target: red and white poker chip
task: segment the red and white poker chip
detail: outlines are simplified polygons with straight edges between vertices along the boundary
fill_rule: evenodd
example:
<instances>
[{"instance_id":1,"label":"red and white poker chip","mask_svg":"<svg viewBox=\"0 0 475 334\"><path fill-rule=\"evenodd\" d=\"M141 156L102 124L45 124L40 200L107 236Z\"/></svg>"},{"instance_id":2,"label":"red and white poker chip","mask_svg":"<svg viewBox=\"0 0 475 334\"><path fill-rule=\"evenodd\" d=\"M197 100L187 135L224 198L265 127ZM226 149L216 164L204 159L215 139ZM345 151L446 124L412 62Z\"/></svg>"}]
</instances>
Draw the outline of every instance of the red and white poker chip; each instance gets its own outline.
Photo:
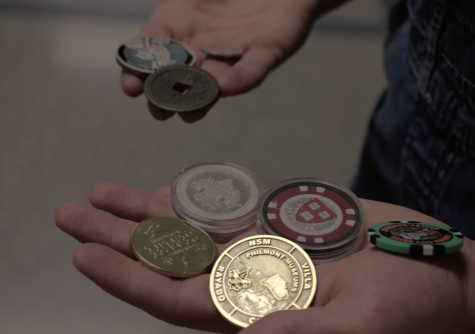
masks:
<instances>
[{"instance_id":1,"label":"red and white poker chip","mask_svg":"<svg viewBox=\"0 0 475 334\"><path fill-rule=\"evenodd\" d=\"M316 182L290 182L275 188L264 199L261 203L261 221L273 232L301 244L319 246L340 241L353 234L360 224L360 213L355 197L349 190L345 191L341 187L337 188L326 183Z\"/></svg>"}]
</instances>

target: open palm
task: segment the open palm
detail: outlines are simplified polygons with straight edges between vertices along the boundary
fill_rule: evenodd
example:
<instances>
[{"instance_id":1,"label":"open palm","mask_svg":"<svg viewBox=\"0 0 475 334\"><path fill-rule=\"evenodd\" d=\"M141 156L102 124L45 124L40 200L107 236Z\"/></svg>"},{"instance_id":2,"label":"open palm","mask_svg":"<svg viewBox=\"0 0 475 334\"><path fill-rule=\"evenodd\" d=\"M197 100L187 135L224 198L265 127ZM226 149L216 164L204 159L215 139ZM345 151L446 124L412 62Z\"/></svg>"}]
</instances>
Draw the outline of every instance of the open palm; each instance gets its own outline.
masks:
<instances>
[{"instance_id":1,"label":"open palm","mask_svg":"<svg viewBox=\"0 0 475 334\"><path fill-rule=\"evenodd\" d=\"M317 293L313 304L309 309L297 311L276 312L265 317L246 329L242 333L273 333L277 334L290 333L340 333L365 334L436 333L440 334L453 333L473 333L474 328L473 315L470 311L467 301L469 295L466 282L469 276L467 266L474 261L466 258L463 252L435 259L415 259L402 255L393 254L371 247L344 259L317 266L316 270L318 279Z\"/></svg>"},{"instance_id":2,"label":"open palm","mask_svg":"<svg viewBox=\"0 0 475 334\"><path fill-rule=\"evenodd\" d=\"M456 328L457 333L474 333L473 308L474 253L472 242L466 239L464 247L459 253L432 259L411 258L390 253L374 248L366 240L358 252L344 259L316 266L318 282L316 297L310 309L295 311L282 311L270 314L245 329L242 333L402 333L447 333ZM112 183L101 183L91 191L90 200L94 208L77 203L65 203L57 210L55 220L59 227L83 243L74 254L74 263L79 270L109 293L171 324L204 330L223 332L237 332L236 328L227 323L216 310L209 293L209 273L186 279L177 279L164 276L150 270L134 259L130 244L130 235L137 222L151 217L175 216L170 204L170 187L161 188L153 193ZM409 209L383 203L363 200L367 218L367 226L387 220L415 220L440 223L434 219ZM237 240L257 233L254 227L225 245L217 244L219 254Z\"/></svg>"}]
</instances>

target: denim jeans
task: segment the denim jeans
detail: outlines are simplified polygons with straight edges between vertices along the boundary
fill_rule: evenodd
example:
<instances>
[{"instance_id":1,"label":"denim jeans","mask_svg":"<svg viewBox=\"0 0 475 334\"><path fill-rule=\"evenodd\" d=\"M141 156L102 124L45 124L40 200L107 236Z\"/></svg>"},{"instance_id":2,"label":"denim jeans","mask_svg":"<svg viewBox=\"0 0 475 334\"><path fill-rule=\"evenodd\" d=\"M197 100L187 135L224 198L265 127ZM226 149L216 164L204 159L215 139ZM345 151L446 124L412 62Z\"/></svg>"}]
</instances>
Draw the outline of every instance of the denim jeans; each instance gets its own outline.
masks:
<instances>
[{"instance_id":1,"label":"denim jeans","mask_svg":"<svg viewBox=\"0 0 475 334\"><path fill-rule=\"evenodd\" d=\"M397 5L393 10L389 36L385 48L385 67L388 83L388 88L379 102L370 123L359 169L352 188L359 197L392 203L411 208L437 218L463 233L467 237L475 240L475 0L409 0L402 5Z\"/></svg>"}]
</instances>

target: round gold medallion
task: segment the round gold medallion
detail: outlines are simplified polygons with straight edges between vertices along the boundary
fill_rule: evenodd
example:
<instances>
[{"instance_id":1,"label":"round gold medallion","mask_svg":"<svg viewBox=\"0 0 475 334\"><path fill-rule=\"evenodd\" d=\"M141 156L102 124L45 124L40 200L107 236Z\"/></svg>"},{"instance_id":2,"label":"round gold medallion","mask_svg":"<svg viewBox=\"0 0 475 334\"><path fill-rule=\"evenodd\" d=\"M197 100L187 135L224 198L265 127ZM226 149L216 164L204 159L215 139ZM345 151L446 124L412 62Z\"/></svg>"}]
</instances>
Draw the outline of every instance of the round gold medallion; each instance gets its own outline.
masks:
<instances>
[{"instance_id":1,"label":"round gold medallion","mask_svg":"<svg viewBox=\"0 0 475 334\"><path fill-rule=\"evenodd\" d=\"M210 279L210 290L213 301L221 314L230 322L241 327L246 327L262 317L277 310L304 309L310 305L314 297L317 285L317 279L314 266L311 260L304 250L294 243L282 237L267 235L259 235L243 239L228 248L219 258L214 265Z\"/></svg>"},{"instance_id":2,"label":"round gold medallion","mask_svg":"<svg viewBox=\"0 0 475 334\"><path fill-rule=\"evenodd\" d=\"M177 218L165 217L151 218L143 221L136 226L131 235L131 243L134 254L139 261L149 268L164 275L175 277L189 277L198 275L207 271L212 265L216 257L216 247L214 242L204 231L188 222Z\"/></svg>"}]
</instances>

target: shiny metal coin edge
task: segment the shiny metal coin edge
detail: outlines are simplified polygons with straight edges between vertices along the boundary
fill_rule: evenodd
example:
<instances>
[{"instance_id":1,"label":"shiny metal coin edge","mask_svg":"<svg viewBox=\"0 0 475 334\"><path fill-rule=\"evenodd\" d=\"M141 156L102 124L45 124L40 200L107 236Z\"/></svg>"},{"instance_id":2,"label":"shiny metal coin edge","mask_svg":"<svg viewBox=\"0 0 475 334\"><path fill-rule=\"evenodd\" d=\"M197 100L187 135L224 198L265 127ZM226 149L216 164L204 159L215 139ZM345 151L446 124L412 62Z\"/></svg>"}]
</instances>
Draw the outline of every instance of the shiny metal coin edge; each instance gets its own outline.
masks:
<instances>
[{"instance_id":1,"label":"shiny metal coin edge","mask_svg":"<svg viewBox=\"0 0 475 334\"><path fill-rule=\"evenodd\" d=\"M244 53L243 49L239 47L223 45L213 44L209 44L205 45L202 45L200 48L201 51L209 55L217 57L230 58L237 58L241 57ZM212 48L217 48L222 48L227 49L225 48L234 49L231 51L219 51Z\"/></svg>"}]
</instances>

